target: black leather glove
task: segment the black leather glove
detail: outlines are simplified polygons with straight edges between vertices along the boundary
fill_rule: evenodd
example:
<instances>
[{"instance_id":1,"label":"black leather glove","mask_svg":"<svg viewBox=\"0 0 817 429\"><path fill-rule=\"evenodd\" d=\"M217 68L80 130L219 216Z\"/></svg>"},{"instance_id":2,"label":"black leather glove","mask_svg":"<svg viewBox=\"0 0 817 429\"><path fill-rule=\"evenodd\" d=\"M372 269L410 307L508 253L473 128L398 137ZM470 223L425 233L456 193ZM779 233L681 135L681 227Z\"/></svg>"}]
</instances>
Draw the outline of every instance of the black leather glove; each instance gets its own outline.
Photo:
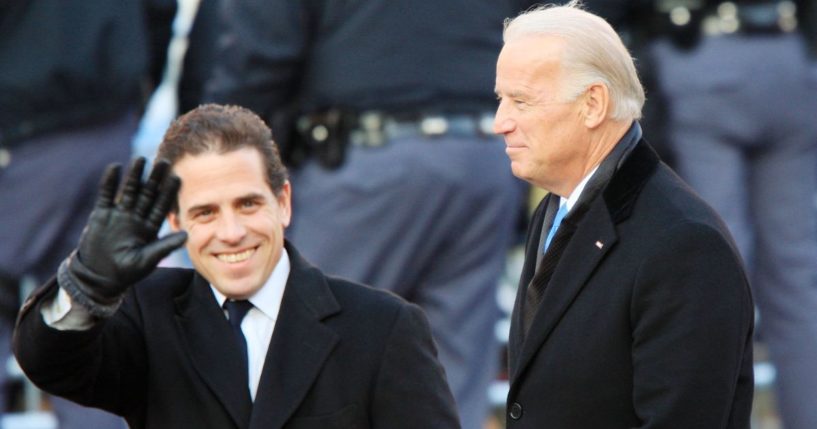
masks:
<instances>
[{"instance_id":1,"label":"black leather glove","mask_svg":"<svg viewBox=\"0 0 817 429\"><path fill-rule=\"evenodd\" d=\"M58 272L58 283L75 301L89 310L91 314L100 317L108 317L116 312L128 288L151 273L162 259L185 242L187 236L185 232L177 232L159 239L157 235L166 215L173 205L180 185L180 179L170 174L169 163L162 161L157 163L147 181L143 183L141 179L146 160L140 157L133 162L125 183L117 197L120 169L120 165L109 165L103 177L96 205L82 234L78 248L61 265Z\"/></svg>"}]
</instances>

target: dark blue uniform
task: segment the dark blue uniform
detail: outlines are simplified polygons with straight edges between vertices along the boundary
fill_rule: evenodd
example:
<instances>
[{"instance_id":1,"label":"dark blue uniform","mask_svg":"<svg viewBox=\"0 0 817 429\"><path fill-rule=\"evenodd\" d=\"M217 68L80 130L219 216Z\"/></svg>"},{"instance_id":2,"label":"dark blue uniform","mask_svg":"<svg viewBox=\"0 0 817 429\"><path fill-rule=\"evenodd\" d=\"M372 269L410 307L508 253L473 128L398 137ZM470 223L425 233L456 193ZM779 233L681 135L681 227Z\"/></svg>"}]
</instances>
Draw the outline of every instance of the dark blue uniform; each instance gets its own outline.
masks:
<instances>
[{"instance_id":1,"label":"dark blue uniform","mask_svg":"<svg viewBox=\"0 0 817 429\"><path fill-rule=\"evenodd\" d=\"M710 0L702 3L701 20L693 43L679 43L677 26L666 20L666 34L653 44L660 85L669 102L668 136L680 175L719 212L728 225L749 268L758 314L758 338L768 346L769 356L776 369L776 402L786 429L817 428L817 263L817 217L815 211L815 192L817 184L817 63L813 54L817 39L814 34L814 1L738 0L728 3Z\"/></svg>"},{"instance_id":2,"label":"dark blue uniform","mask_svg":"<svg viewBox=\"0 0 817 429\"><path fill-rule=\"evenodd\" d=\"M92 207L98 179L109 162L126 162L130 156L130 143L146 86L161 70L175 7L173 0L136 1L40 0L36 1L0 1L0 163L0 300L4 304L0 324L0 373L5 374L5 364L9 354L8 333L16 308L16 294L21 277L30 276L37 282L45 281L74 247ZM80 411L54 397L53 402L62 429L123 427L123 420L95 411ZM5 375L0 377L0 389L5 389Z\"/></svg>"}]
</instances>

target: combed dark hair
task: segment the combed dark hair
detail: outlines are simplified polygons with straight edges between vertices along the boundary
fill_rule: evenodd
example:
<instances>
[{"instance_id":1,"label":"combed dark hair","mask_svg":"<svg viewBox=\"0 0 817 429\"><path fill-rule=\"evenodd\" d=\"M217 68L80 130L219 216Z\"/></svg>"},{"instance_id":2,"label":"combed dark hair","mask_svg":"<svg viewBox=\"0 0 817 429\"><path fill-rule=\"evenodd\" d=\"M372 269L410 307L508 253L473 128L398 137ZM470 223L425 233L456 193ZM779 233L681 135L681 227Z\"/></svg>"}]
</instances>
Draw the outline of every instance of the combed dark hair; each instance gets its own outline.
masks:
<instances>
[{"instance_id":1,"label":"combed dark hair","mask_svg":"<svg viewBox=\"0 0 817 429\"><path fill-rule=\"evenodd\" d=\"M214 152L222 154L245 148L255 148L261 154L266 171L267 181L272 191L277 195L287 179L287 171L281 160L278 149L272 138L272 132L262 119L248 109L232 105L204 104L180 116L170 125L158 149L156 160L165 159L173 166L186 155L198 155L209 152Z\"/></svg>"}]
</instances>

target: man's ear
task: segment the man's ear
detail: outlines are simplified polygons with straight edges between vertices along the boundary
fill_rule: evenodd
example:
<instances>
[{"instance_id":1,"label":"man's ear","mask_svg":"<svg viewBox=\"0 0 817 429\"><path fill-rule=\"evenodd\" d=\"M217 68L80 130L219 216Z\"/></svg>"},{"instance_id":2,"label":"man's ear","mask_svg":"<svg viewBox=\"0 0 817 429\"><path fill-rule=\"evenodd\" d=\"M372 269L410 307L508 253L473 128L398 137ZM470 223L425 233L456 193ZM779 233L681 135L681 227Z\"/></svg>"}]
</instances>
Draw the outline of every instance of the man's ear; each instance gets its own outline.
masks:
<instances>
[{"instance_id":1,"label":"man's ear","mask_svg":"<svg viewBox=\"0 0 817 429\"><path fill-rule=\"evenodd\" d=\"M289 226L291 219L291 184L288 180L286 180L276 196L277 201L281 210L281 222L285 228Z\"/></svg>"},{"instance_id":2,"label":"man's ear","mask_svg":"<svg viewBox=\"0 0 817 429\"><path fill-rule=\"evenodd\" d=\"M172 211L168 213L166 218L170 227L173 232L177 232L181 230L181 226L180 226L178 213Z\"/></svg>"},{"instance_id":3,"label":"man's ear","mask_svg":"<svg viewBox=\"0 0 817 429\"><path fill-rule=\"evenodd\" d=\"M607 86L601 83L594 83L588 87L584 95L584 125L590 129L594 129L604 122L608 115L610 98Z\"/></svg>"}]
</instances>

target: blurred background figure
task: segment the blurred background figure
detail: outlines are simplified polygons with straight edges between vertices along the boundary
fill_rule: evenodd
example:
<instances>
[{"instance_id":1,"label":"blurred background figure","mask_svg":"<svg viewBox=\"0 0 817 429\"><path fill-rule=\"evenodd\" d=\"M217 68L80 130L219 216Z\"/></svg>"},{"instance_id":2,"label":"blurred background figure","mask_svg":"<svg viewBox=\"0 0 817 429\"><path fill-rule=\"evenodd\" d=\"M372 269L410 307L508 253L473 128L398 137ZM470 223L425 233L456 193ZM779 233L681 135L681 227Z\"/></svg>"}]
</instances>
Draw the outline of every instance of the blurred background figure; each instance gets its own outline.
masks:
<instances>
[{"instance_id":1,"label":"blurred background figure","mask_svg":"<svg viewBox=\"0 0 817 429\"><path fill-rule=\"evenodd\" d=\"M2 295L2 323L0 327L0 370L3 374L0 407L9 406L6 370L9 353L10 324L16 312L20 284L25 279L34 284L45 281L76 243L95 198L96 181L109 162L127 162L131 154L131 141L147 94L160 76L175 8L174 0L40 0L40 1L0 1L0 177L0 291ZM53 397L51 401L61 429L99 429L124 427L124 421L111 415L81 407Z\"/></svg>"},{"instance_id":2,"label":"blurred background figure","mask_svg":"<svg viewBox=\"0 0 817 429\"><path fill-rule=\"evenodd\" d=\"M728 224L749 269L758 312L757 340L764 345L776 370L775 386L776 402L785 429L817 428L817 217L815 213L815 193L817 189L817 72L814 6L813 0L735 0L731 1L695 0L657 0L644 3L651 8L649 33L658 83L669 100L667 130L678 173L715 207Z\"/></svg>"},{"instance_id":3,"label":"blurred background figure","mask_svg":"<svg viewBox=\"0 0 817 429\"><path fill-rule=\"evenodd\" d=\"M177 10L172 23L172 31L167 50L165 65L159 84L151 94L133 140L133 155L145 157L151 163L167 129L172 121L181 113L188 112L199 105L206 80L211 72L215 43L218 34L216 26L218 22L218 0L176 0ZM161 266L193 267L185 249L181 247L163 260ZM169 227L165 225L161 234L169 233Z\"/></svg>"},{"instance_id":4,"label":"blurred background figure","mask_svg":"<svg viewBox=\"0 0 817 429\"><path fill-rule=\"evenodd\" d=\"M499 350L494 331L498 319L497 286L519 216L524 185L511 175L502 141L491 133L496 102L493 93L496 59L500 49L503 20L529 7L534 1L512 0L369 0L338 2L236 0L223 2L224 34L220 37L214 73L205 90L205 101L239 104L251 108L272 123L274 135L292 169L294 218L287 235L305 256L329 272L392 291L420 305L428 316L465 429L482 428L489 410L487 391L498 370Z\"/></svg>"},{"instance_id":5,"label":"blurred background figure","mask_svg":"<svg viewBox=\"0 0 817 429\"><path fill-rule=\"evenodd\" d=\"M181 113L187 112L198 106L201 99L205 81L209 75L214 55L215 40L217 36L218 0L176 0L177 10L172 22L164 70L161 73L161 79L149 99L133 143L134 156L143 156L150 162L154 156L170 123Z\"/></svg>"}]
</instances>

